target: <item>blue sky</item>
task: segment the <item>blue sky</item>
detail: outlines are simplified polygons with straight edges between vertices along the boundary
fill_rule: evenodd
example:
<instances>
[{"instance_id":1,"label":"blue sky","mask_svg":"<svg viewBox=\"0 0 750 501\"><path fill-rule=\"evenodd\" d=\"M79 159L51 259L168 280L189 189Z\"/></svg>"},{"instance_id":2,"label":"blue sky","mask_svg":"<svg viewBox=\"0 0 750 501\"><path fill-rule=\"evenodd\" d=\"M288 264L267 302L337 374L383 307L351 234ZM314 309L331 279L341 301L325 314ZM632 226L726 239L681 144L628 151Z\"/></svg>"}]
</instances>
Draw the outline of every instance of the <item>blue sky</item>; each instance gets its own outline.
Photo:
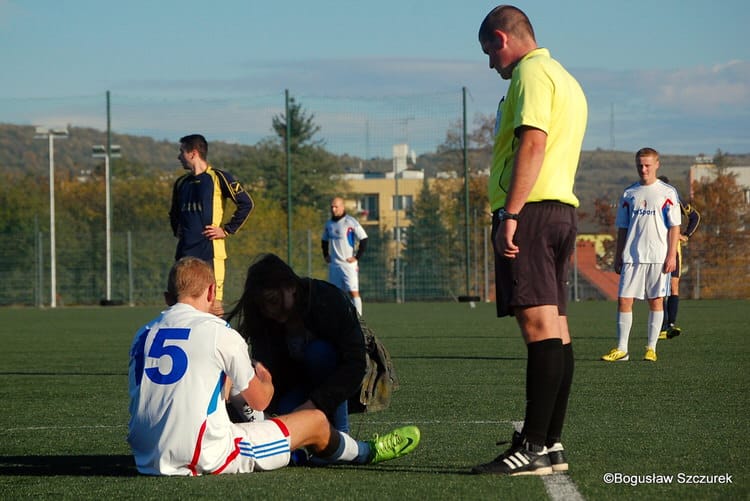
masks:
<instances>
[{"instance_id":1,"label":"blue sky","mask_svg":"<svg viewBox=\"0 0 750 501\"><path fill-rule=\"evenodd\" d=\"M101 112L84 109L64 117L49 110L58 103L92 96L100 100L107 89L116 97L144 98L237 99L250 95L277 96L288 88L295 95L357 97L460 92L464 85L470 94L470 113L492 114L508 85L489 69L476 37L479 23L495 2L468 0L288 1L226 0L206 1L141 0L0 0L0 122L35 124L56 119L78 126L103 127ZM724 0L712 5L696 0L582 0L574 2L531 0L517 4L531 17L539 45L547 47L581 82L589 100L590 118L584 149L608 148L613 140L617 150L634 150L648 144L666 153L750 152L750 5L744 0ZM184 116L161 114L150 128L128 124L127 117L115 115L113 128L120 133L147 130L158 139L176 135L159 123L183 121Z\"/></svg>"}]
</instances>

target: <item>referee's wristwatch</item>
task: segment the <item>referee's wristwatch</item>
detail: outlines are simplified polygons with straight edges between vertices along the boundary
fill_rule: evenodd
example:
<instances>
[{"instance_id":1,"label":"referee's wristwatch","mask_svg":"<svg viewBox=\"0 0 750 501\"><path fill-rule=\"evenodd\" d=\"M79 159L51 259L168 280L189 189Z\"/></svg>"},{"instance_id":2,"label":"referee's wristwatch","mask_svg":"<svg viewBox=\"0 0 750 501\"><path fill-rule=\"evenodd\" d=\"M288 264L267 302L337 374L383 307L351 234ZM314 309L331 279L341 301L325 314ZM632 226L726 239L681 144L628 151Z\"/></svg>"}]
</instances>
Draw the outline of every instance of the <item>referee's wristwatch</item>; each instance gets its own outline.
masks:
<instances>
[{"instance_id":1,"label":"referee's wristwatch","mask_svg":"<svg viewBox=\"0 0 750 501\"><path fill-rule=\"evenodd\" d=\"M515 220L517 221L519 217L519 215L520 214L507 212L504 208L503 208L498 211L498 217L500 222L505 221L509 219Z\"/></svg>"}]
</instances>

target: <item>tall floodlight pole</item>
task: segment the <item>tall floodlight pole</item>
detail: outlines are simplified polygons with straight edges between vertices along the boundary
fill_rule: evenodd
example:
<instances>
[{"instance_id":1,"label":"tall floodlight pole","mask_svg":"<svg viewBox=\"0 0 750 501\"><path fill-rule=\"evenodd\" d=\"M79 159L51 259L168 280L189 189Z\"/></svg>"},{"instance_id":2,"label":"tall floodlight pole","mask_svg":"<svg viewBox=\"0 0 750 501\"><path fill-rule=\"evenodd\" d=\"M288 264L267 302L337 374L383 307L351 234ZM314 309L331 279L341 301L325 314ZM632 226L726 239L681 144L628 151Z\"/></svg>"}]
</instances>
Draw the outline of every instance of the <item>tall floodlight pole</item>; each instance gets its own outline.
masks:
<instances>
[{"instance_id":1,"label":"tall floodlight pole","mask_svg":"<svg viewBox=\"0 0 750 501\"><path fill-rule=\"evenodd\" d=\"M287 263L292 267L292 191L291 187L292 179L291 156L291 127L289 90L285 89L285 118L286 124L285 145L286 157L287 179Z\"/></svg>"},{"instance_id":2,"label":"tall floodlight pole","mask_svg":"<svg viewBox=\"0 0 750 501\"><path fill-rule=\"evenodd\" d=\"M401 242L402 244L400 221L400 211L403 207L403 202L399 193L399 177L403 171L407 166L407 159L409 148L407 143L393 145L393 159L394 191L393 204L395 219L395 241L396 245L395 260L396 303L402 303L404 298L404 292L401 288Z\"/></svg>"},{"instance_id":3,"label":"tall floodlight pole","mask_svg":"<svg viewBox=\"0 0 750 501\"><path fill-rule=\"evenodd\" d=\"M470 243L469 228L470 224L469 211L470 206L469 201L469 179L468 156L467 114L466 103L466 87L462 87L463 103L463 129L462 134L464 174L464 199L465 205L464 209L465 215L465 260L466 294L470 296Z\"/></svg>"},{"instance_id":4,"label":"tall floodlight pole","mask_svg":"<svg viewBox=\"0 0 750 501\"><path fill-rule=\"evenodd\" d=\"M110 164L111 158L120 158L120 147L116 145L111 145L111 123L110 92L106 90L106 115L107 125L106 146L97 145L92 148L92 156L95 158L105 158L105 230L106 250L105 254L106 268L106 291L104 304L108 305L111 301L111 226L112 217L111 212L111 171Z\"/></svg>"},{"instance_id":5,"label":"tall floodlight pole","mask_svg":"<svg viewBox=\"0 0 750 501\"><path fill-rule=\"evenodd\" d=\"M49 155L49 182L50 216L50 308L54 308L57 306L56 277L56 244L55 221L55 206L54 183L54 138L64 139L69 136L67 128L63 129L53 129L42 127L36 127L35 139L48 139Z\"/></svg>"},{"instance_id":6,"label":"tall floodlight pole","mask_svg":"<svg viewBox=\"0 0 750 501\"><path fill-rule=\"evenodd\" d=\"M393 145L394 169L394 192L395 228L396 250L396 303L402 303L405 299L405 288L401 287L402 283L401 256L402 231L400 227L399 216L400 209L404 209L404 204L399 192L399 173L407 169L407 159L409 155L409 143L408 124L410 120L415 120L415 116L409 116L399 120L403 125L403 133L404 143Z\"/></svg>"},{"instance_id":7,"label":"tall floodlight pole","mask_svg":"<svg viewBox=\"0 0 750 501\"><path fill-rule=\"evenodd\" d=\"M105 300L107 304L111 301L111 277L112 273L111 256L112 252L111 239L112 218L111 199L111 177L110 158L120 158L120 146L109 144L107 146L101 145L96 145L92 147L92 158L104 158L105 166L105 222L106 258L106 295Z\"/></svg>"},{"instance_id":8,"label":"tall floodlight pole","mask_svg":"<svg viewBox=\"0 0 750 501\"><path fill-rule=\"evenodd\" d=\"M105 226L106 242L105 246L106 262L106 284L105 305L109 305L111 300L111 178L110 161L112 157L111 132L110 97L110 93L107 89L106 94L106 124L107 128L105 166Z\"/></svg>"},{"instance_id":9,"label":"tall floodlight pole","mask_svg":"<svg viewBox=\"0 0 750 501\"><path fill-rule=\"evenodd\" d=\"M399 194L398 179L399 167L398 169L400 150L400 145L394 145L393 150L394 193L394 197L393 201L395 213L395 237L396 243L395 266L396 303L401 303L400 292L400 258L401 236L399 225L399 209L400 205Z\"/></svg>"}]
</instances>

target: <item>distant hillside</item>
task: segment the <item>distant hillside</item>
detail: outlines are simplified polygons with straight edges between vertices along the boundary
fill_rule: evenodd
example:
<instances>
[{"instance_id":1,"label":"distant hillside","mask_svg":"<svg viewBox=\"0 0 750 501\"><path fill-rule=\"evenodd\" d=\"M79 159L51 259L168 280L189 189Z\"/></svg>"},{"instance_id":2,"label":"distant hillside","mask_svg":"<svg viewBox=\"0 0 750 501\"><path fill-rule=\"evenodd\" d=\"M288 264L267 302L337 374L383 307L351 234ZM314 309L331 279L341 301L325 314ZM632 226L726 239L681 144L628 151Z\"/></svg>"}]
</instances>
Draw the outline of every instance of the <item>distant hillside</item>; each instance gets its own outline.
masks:
<instances>
[{"instance_id":1,"label":"distant hillside","mask_svg":"<svg viewBox=\"0 0 750 501\"><path fill-rule=\"evenodd\" d=\"M615 202L623 188L637 179L632 152L596 150L582 152L581 162L576 181L576 192L581 202L581 211L593 213L593 201L601 196ZM46 177L48 170L48 142L34 138L34 127L0 124L0 172L7 174L15 172L31 172ZM177 137L172 141L157 141L148 137L113 134L112 143L121 146L122 158L121 165L128 165L130 174L141 172L161 172L172 175L181 168L176 158L178 152ZM57 172L75 176L82 171L101 164L102 160L91 158L91 146L106 144L106 133L91 128L71 127L69 137L55 142L55 164ZM694 162L695 156L662 154L660 173L668 176L681 193L687 193L689 168ZM218 165L224 162L235 164L236 159L247 159L250 163L256 156L256 147L218 142L214 141L210 144L209 158ZM430 177L443 170L462 170L462 165L457 167L455 158L451 163L434 152L417 157L417 166ZM358 166L373 170L390 170L392 164L389 159L371 159L366 162L352 156L341 156L341 165ZM475 172L488 169L491 155L486 151L472 151L470 169ZM730 165L750 165L750 154L729 155ZM581 231L596 231L583 219Z\"/></svg>"},{"instance_id":2,"label":"distant hillside","mask_svg":"<svg viewBox=\"0 0 750 501\"><path fill-rule=\"evenodd\" d=\"M46 173L48 169L48 142L44 140L34 139L34 127L0 124L0 172L17 172L26 171ZM120 146L123 160L129 164L141 166L154 171L171 172L182 169L177 159L178 149L177 138L172 141L157 141L148 137L125 135L112 133L111 143ZM92 128L70 127L68 138L55 140L55 167L57 171L76 175L83 169L88 169L102 160L91 158L91 146L106 144L106 133ZM237 158L255 149L251 146L245 146L216 142L210 144L210 158Z\"/></svg>"}]
</instances>

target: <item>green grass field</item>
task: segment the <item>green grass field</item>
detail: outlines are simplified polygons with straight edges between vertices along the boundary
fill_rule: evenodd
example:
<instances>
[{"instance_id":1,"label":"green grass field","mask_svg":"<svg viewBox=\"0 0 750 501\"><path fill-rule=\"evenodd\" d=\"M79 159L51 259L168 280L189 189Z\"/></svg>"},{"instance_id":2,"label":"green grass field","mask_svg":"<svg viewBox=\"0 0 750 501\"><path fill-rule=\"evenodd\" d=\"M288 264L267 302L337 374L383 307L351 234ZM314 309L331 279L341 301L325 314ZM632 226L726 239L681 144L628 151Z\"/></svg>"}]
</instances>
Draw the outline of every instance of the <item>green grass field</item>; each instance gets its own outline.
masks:
<instances>
[{"instance_id":1,"label":"green grass field","mask_svg":"<svg viewBox=\"0 0 750 501\"><path fill-rule=\"evenodd\" d=\"M495 319L492 304L365 304L366 319L389 347L402 385L388 411L353 416L353 435L363 438L409 422L422 428L422 443L413 455L372 467L287 468L271 473L192 478L150 478L136 475L125 439L127 424L127 356L134 330L155 315L159 308L0 309L0 402L0 500L30 498L107 499L250 499L546 499L559 494L558 479L573 485L584 499L750 499L747 459L748 368L750 309L747 301L682 301L680 315L683 336L658 343L658 363L642 362L647 311L641 302L635 310L630 362L609 365L597 359L615 344L615 303L589 302L570 305L570 320L577 366L564 439L571 467L568 476L507 478L469 475L470 466L494 458L501 450L494 442L511 438L512 423L524 417L525 350L513 319ZM672 483L634 485L604 483L604 474L675 476ZM679 475L731 475L732 484L686 484Z\"/></svg>"}]
</instances>

